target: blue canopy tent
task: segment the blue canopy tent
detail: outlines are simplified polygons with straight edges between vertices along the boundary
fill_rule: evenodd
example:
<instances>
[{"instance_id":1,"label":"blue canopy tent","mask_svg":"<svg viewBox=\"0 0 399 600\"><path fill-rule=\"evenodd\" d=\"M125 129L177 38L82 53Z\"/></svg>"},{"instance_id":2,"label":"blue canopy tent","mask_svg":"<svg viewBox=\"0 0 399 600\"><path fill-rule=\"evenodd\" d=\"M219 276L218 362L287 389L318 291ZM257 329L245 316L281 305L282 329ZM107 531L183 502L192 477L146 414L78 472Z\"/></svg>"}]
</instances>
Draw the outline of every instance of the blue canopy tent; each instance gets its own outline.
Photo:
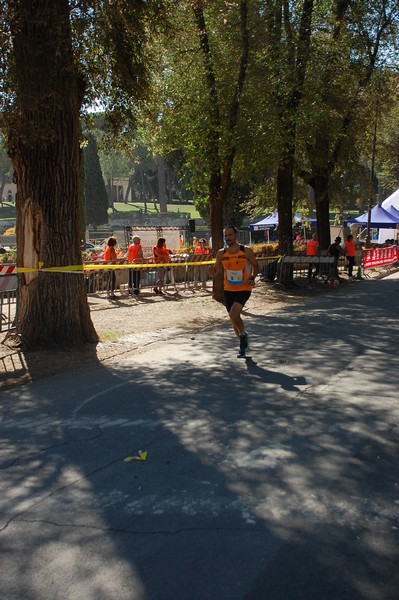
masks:
<instances>
[{"instance_id":1,"label":"blue canopy tent","mask_svg":"<svg viewBox=\"0 0 399 600\"><path fill-rule=\"evenodd\" d=\"M258 231L262 231L270 229L278 224L278 212L274 211L267 217L260 221L250 225L250 232ZM317 220L302 216L298 212L294 216L294 220L295 226L312 226L316 225Z\"/></svg>"},{"instance_id":2,"label":"blue canopy tent","mask_svg":"<svg viewBox=\"0 0 399 600\"><path fill-rule=\"evenodd\" d=\"M277 211L274 211L267 217L256 223L252 224L250 224L250 230L251 232L256 231L264 231L269 229L277 225L278 223L278 215Z\"/></svg>"},{"instance_id":3,"label":"blue canopy tent","mask_svg":"<svg viewBox=\"0 0 399 600\"><path fill-rule=\"evenodd\" d=\"M399 223L399 215L395 217L395 216L383 208L378 204L371 209L370 226L373 228L384 228L382 229L390 228L395 229ZM364 227L368 225L368 211L357 217L347 220L346 223L354 223Z\"/></svg>"}]
</instances>

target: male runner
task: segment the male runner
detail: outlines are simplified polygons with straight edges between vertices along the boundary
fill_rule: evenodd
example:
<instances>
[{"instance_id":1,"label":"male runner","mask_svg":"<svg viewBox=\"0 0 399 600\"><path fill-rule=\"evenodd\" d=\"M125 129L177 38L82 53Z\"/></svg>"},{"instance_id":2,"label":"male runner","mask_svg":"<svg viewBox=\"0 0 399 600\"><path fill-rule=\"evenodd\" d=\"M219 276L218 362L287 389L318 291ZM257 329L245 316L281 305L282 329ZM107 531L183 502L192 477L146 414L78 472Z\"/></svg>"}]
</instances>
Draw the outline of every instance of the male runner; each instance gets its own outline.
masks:
<instances>
[{"instance_id":1,"label":"male runner","mask_svg":"<svg viewBox=\"0 0 399 600\"><path fill-rule=\"evenodd\" d=\"M210 277L214 277L219 272L222 266L224 273L224 292L226 303L226 307L235 332L240 342L240 346L238 357L245 357L246 350L248 350L248 336L245 330L241 316L241 312L250 295L255 282L255 278L259 272L259 266L253 251L249 247L237 244L237 229L233 226L227 226L224 231L225 240L227 247L222 249L217 252L215 265L211 266L209 270Z\"/></svg>"}]
</instances>

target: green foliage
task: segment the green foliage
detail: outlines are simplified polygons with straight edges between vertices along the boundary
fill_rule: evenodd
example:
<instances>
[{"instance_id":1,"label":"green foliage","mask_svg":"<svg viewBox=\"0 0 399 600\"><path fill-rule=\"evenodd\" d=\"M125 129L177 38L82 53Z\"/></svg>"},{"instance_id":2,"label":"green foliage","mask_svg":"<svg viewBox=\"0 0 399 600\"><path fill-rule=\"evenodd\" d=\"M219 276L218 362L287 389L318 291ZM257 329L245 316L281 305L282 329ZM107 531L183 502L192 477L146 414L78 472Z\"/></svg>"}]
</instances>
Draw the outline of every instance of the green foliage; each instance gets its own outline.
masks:
<instances>
[{"instance_id":1,"label":"green foliage","mask_svg":"<svg viewBox=\"0 0 399 600\"><path fill-rule=\"evenodd\" d=\"M4 146L4 141L3 136L0 135L0 185L10 182L12 179L12 164L10 159L8 156Z\"/></svg>"},{"instance_id":2,"label":"green foliage","mask_svg":"<svg viewBox=\"0 0 399 600\"><path fill-rule=\"evenodd\" d=\"M212 1L203 5L208 46L206 55L201 36L206 32L200 29L198 20L202 15L186 2L177 3L171 18L174 33L158 41L156 48L158 55L158 69L154 73L154 86L151 101L147 105L147 128L151 128L153 144L162 149L164 155L178 151L182 154L180 171L194 195L195 202L202 216L210 222L210 177L223 169L231 154L235 154L238 147L245 143L247 137L241 138L246 128L233 124L233 111L242 51L241 40L239 2L221 3Z\"/></svg>"},{"instance_id":3,"label":"green foliage","mask_svg":"<svg viewBox=\"0 0 399 600\"><path fill-rule=\"evenodd\" d=\"M380 183L385 189L393 191L399 187L399 131L398 127L399 119L399 110L397 82L396 78L390 77L391 93L389 97L389 104L379 111L377 126L376 169Z\"/></svg>"},{"instance_id":4,"label":"green foliage","mask_svg":"<svg viewBox=\"0 0 399 600\"><path fill-rule=\"evenodd\" d=\"M193 204L167 204L167 215L176 218L187 218L199 218L202 216ZM128 203L115 202L113 206L115 212L123 214L123 217L129 217L133 219L138 212L144 213L145 211L146 204L138 202ZM159 216L159 210L156 210L153 204L147 204L147 213L149 217L154 216ZM111 208L108 214L112 214Z\"/></svg>"},{"instance_id":5,"label":"green foliage","mask_svg":"<svg viewBox=\"0 0 399 600\"><path fill-rule=\"evenodd\" d=\"M147 92L150 79L149 61L151 52L149 42L156 27L165 21L168 3L157 0L115 0L111 3L100 0L95 0L80 3L71 12L75 38L75 45L80 58L80 67L86 83L86 100L88 106L96 103L105 109L109 126L119 133L121 123L126 123L126 119L135 120L140 102Z\"/></svg>"}]
</instances>

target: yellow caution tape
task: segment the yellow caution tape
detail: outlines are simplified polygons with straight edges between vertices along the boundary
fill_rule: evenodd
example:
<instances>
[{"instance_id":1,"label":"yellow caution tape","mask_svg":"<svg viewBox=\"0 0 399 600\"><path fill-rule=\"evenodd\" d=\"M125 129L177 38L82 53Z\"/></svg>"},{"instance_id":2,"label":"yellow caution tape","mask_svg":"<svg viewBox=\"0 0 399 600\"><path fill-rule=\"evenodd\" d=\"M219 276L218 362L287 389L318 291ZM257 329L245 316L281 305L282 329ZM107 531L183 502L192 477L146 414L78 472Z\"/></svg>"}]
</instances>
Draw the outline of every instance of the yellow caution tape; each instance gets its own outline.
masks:
<instances>
[{"instance_id":1,"label":"yellow caution tape","mask_svg":"<svg viewBox=\"0 0 399 600\"><path fill-rule=\"evenodd\" d=\"M41 272L78 272L82 273L84 270L84 265L73 265L53 267L48 267L44 268L40 267L43 263L39 263L39 267L40 268L17 267L16 270L17 273Z\"/></svg>"},{"instance_id":2,"label":"yellow caution tape","mask_svg":"<svg viewBox=\"0 0 399 600\"><path fill-rule=\"evenodd\" d=\"M76 265L53 267L39 268L17 267L16 270L17 273L44 272L57 272L78 273L103 270L134 269L146 269L150 270L158 268L173 268L178 267L208 265L214 264L215 260L209 261L187 262L161 263L144 263L140 264L128 263L109 264L101 263L86 263L82 265Z\"/></svg>"},{"instance_id":3,"label":"yellow caution tape","mask_svg":"<svg viewBox=\"0 0 399 600\"><path fill-rule=\"evenodd\" d=\"M203 266L215 264L215 259L204 261L194 261L186 262L182 261L166 263L143 263L139 264L133 263L117 263L113 264L96 262L77 265L73 265L53 267L43 267L44 262L39 262L39 268L16 267L16 272L19 273L45 272L76 273L105 270L134 269L142 269L151 270L161 268L174 268L192 266ZM282 256L267 256L258 258L266 258L269 260L273 260L282 258Z\"/></svg>"},{"instance_id":4,"label":"yellow caution tape","mask_svg":"<svg viewBox=\"0 0 399 600\"><path fill-rule=\"evenodd\" d=\"M215 263L215 259L208 261L186 262L158 263L147 263L137 264L133 263L115 264L110 264L84 263L84 271L99 270L105 270L109 269L113 270L120 269L138 269L175 268L179 267L192 266L211 265Z\"/></svg>"}]
</instances>

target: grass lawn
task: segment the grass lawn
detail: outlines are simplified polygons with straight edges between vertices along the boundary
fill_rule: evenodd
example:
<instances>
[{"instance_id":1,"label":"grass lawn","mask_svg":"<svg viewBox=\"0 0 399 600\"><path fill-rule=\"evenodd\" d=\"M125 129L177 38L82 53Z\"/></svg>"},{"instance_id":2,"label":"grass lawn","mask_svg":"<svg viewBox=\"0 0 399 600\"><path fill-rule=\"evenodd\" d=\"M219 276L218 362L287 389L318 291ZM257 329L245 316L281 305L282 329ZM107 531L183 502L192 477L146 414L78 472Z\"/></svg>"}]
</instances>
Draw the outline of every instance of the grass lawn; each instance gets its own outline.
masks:
<instances>
[{"instance_id":1,"label":"grass lawn","mask_svg":"<svg viewBox=\"0 0 399 600\"><path fill-rule=\"evenodd\" d=\"M190 214L189 218L197 219L201 218L194 205L190 204L168 204L167 206L168 212L173 213L176 217L179 213L184 214ZM2 208L0 205L0 220L15 220L16 211L15 210L15 205L4 201ZM118 212L138 212L141 208L144 213L144 203L124 204L126 203L114 203L115 210ZM153 203L147 203L147 210L149 214L158 214L154 207ZM109 213L111 216L112 212L110 208Z\"/></svg>"},{"instance_id":2,"label":"grass lawn","mask_svg":"<svg viewBox=\"0 0 399 600\"><path fill-rule=\"evenodd\" d=\"M3 202L3 206L0 206L0 220L11 220L15 221L16 212L15 207L15 205L7 202Z\"/></svg>"},{"instance_id":3,"label":"grass lawn","mask_svg":"<svg viewBox=\"0 0 399 600\"><path fill-rule=\"evenodd\" d=\"M201 218L199 213L196 209L194 205L190 204L168 204L167 207L168 213L174 213L175 216L179 214L190 214L189 218ZM124 204L126 203L115 202L114 207L117 212L136 212L141 209L144 213L144 203L132 203ZM154 207L154 204L147 202L147 214L158 214ZM112 210L109 208L109 214L112 215Z\"/></svg>"}]
</instances>

